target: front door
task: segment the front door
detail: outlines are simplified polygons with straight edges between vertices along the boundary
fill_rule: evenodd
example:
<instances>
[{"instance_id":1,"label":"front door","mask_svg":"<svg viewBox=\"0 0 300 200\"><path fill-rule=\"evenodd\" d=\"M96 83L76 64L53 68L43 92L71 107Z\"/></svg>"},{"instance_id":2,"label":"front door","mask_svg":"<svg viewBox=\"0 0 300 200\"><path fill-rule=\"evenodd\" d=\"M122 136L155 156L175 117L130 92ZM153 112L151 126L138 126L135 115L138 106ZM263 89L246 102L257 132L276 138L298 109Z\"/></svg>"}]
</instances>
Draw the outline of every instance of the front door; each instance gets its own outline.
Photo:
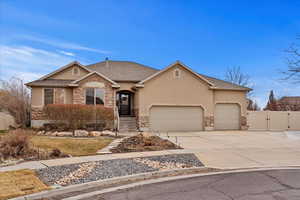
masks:
<instances>
[{"instance_id":1,"label":"front door","mask_svg":"<svg viewBox=\"0 0 300 200\"><path fill-rule=\"evenodd\" d=\"M126 92L122 93L118 93L118 102L119 114L122 115L129 115L131 114L130 110L131 112L131 94L129 93L125 93Z\"/></svg>"}]
</instances>

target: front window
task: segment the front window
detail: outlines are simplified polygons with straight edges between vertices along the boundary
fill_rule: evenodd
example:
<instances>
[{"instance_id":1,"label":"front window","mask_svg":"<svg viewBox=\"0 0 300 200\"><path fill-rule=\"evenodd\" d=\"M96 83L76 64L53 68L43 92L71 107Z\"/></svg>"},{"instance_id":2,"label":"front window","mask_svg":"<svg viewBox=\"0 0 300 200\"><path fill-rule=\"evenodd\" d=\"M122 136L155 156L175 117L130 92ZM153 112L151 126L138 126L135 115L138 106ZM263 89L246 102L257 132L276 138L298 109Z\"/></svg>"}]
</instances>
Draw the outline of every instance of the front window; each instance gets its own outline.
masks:
<instances>
[{"instance_id":1,"label":"front window","mask_svg":"<svg viewBox=\"0 0 300 200\"><path fill-rule=\"evenodd\" d=\"M54 102L54 89L52 88L45 88L44 91L44 105L53 104Z\"/></svg>"},{"instance_id":2,"label":"front window","mask_svg":"<svg viewBox=\"0 0 300 200\"><path fill-rule=\"evenodd\" d=\"M104 105L104 93L103 89L97 88L86 88L86 104L91 105Z\"/></svg>"}]
</instances>

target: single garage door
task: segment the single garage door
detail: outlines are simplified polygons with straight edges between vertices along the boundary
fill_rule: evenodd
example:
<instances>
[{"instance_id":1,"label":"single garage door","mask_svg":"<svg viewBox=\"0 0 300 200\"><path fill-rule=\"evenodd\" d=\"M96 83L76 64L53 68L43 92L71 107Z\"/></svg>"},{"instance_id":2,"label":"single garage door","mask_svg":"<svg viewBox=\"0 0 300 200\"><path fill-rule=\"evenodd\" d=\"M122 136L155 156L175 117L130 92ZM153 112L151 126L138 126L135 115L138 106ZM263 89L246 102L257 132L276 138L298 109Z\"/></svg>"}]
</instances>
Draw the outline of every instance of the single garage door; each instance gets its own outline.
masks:
<instances>
[{"instance_id":1,"label":"single garage door","mask_svg":"<svg viewBox=\"0 0 300 200\"><path fill-rule=\"evenodd\" d=\"M216 104L215 111L214 121L215 129L218 130L239 130L240 128L240 106L237 104Z\"/></svg>"},{"instance_id":2,"label":"single garage door","mask_svg":"<svg viewBox=\"0 0 300 200\"><path fill-rule=\"evenodd\" d=\"M173 106L153 106L150 110L150 126L152 130L157 131L198 131L203 130L203 109L200 107Z\"/></svg>"}]
</instances>

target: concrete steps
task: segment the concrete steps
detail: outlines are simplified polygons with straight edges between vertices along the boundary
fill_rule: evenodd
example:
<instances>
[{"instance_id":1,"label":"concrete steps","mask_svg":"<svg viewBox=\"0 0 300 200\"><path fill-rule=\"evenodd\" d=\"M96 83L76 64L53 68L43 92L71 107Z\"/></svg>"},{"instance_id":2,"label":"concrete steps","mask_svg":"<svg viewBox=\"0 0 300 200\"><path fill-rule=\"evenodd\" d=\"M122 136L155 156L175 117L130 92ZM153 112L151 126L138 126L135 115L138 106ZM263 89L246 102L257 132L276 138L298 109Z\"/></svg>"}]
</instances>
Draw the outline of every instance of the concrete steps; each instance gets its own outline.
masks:
<instances>
[{"instance_id":1,"label":"concrete steps","mask_svg":"<svg viewBox=\"0 0 300 200\"><path fill-rule=\"evenodd\" d=\"M120 117L120 122L119 131L122 132L132 132L137 131L137 122L135 117Z\"/></svg>"}]
</instances>

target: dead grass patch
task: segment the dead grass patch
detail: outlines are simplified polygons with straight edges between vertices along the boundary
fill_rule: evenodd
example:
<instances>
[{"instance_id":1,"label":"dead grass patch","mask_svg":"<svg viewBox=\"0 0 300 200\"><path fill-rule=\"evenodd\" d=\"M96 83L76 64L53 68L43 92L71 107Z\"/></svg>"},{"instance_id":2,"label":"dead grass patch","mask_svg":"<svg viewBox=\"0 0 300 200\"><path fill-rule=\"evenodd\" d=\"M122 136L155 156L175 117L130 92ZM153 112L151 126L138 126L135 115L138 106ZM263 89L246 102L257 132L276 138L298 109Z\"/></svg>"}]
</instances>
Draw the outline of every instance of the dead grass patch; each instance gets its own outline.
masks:
<instances>
[{"instance_id":1,"label":"dead grass patch","mask_svg":"<svg viewBox=\"0 0 300 200\"><path fill-rule=\"evenodd\" d=\"M76 138L58 138L43 136L35 136L31 138L31 140L32 145L36 148L40 148L44 150L50 151L54 149L58 149L62 152L66 154L69 154L73 156L95 155L98 150L103 148L109 144L112 140L113 139L104 137L96 138L84 138L80 139Z\"/></svg>"},{"instance_id":2,"label":"dead grass patch","mask_svg":"<svg viewBox=\"0 0 300 200\"><path fill-rule=\"evenodd\" d=\"M39 192L41 191L51 189L41 181L39 179L35 174L35 172L31 170L18 170L16 171L0 172L0 200L2 200L15 197L29 194Z\"/></svg>"}]
</instances>

